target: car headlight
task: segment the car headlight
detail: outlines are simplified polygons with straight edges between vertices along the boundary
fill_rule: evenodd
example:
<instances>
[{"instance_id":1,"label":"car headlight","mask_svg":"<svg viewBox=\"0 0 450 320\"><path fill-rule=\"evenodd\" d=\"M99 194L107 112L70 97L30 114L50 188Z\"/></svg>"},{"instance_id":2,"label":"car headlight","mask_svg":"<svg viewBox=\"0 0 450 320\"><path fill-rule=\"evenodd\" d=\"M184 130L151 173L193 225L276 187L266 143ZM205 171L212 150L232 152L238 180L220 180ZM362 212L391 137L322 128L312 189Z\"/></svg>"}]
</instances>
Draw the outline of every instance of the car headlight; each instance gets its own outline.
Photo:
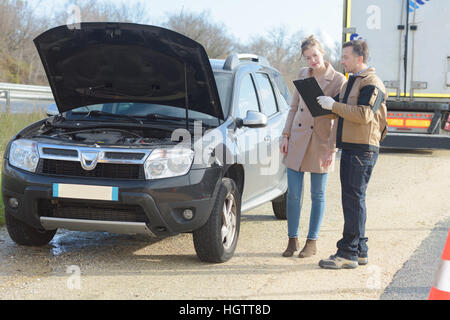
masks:
<instances>
[{"instance_id":1,"label":"car headlight","mask_svg":"<svg viewBox=\"0 0 450 320\"><path fill-rule=\"evenodd\" d=\"M146 179L154 179L178 176L186 174L189 170L192 164L194 156L193 150L185 148L173 148L169 149L154 149L144 163L144 168Z\"/></svg>"},{"instance_id":2,"label":"car headlight","mask_svg":"<svg viewBox=\"0 0 450 320\"><path fill-rule=\"evenodd\" d=\"M9 155L9 163L13 166L31 172L35 172L39 161L39 155L38 150L37 143L33 141L24 139L19 139L12 142Z\"/></svg>"}]
</instances>

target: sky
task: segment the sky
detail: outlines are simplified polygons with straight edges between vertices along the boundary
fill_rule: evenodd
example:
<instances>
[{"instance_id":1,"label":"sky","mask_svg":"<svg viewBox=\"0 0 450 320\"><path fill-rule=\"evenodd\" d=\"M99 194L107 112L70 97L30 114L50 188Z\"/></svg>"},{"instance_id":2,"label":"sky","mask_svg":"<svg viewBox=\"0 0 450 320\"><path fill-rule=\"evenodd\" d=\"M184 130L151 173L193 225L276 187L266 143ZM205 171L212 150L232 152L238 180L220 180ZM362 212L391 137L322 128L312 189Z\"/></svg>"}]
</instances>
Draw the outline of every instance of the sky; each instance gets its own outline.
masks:
<instances>
[{"instance_id":1,"label":"sky","mask_svg":"<svg viewBox=\"0 0 450 320\"><path fill-rule=\"evenodd\" d=\"M176 12L186 9L190 11L199 12L203 10L208 10L213 21L224 23L230 33L243 42L248 41L252 36L263 35L275 27L284 26L291 34L301 29L307 34L322 32L323 40L332 44L336 41L340 42L342 37L342 20L343 0L260 0L256 1L240 0L172 0L160 1L150 0L147 5L149 9L150 18L164 20L165 13Z\"/></svg>"},{"instance_id":2,"label":"sky","mask_svg":"<svg viewBox=\"0 0 450 320\"><path fill-rule=\"evenodd\" d=\"M225 24L228 33L244 44L253 37L265 36L269 30L282 26L291 34L300 30L304 31L305 35L314 34L318 35L326 45L333 47L335 42L341 42L342 34L343 0L260 0L256 1L242 0L146 0L145 3L147 8L149 23L158 25L166 20L168 13L179 13L183 10L199 13L207 10L212 22ZM44 16L50 12L52 7L61 6L64 2L52 0L41 0L40 10ZM117 3L132 3L137 0L108 0ZM39 0L28 0L32 3Z\"/></svg>"}]
</instances>

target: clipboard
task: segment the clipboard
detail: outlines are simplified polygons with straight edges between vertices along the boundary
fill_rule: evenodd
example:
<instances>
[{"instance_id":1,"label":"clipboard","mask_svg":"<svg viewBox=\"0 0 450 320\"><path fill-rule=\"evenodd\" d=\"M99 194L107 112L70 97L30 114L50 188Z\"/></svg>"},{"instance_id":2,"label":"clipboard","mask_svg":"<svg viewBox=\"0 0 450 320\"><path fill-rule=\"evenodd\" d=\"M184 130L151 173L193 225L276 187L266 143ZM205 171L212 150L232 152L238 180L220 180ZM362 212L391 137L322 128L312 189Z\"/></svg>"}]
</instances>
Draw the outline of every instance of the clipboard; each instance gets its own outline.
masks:
<instances>
[{"instance_id":1,"label":"clipboard","mask_svg":"<svg viewBox=\"0 0 450 320\"><path fill-rule=\"evenodd\" d=\"M314 77L310 77L305 79L292 81L294 84L304 101L310 111L312 116L315 117L334 113L330 110L323 109L319 103L318 103L316 98L319 96L323 96L325 95Z\"/></svg>"}]
</instances>

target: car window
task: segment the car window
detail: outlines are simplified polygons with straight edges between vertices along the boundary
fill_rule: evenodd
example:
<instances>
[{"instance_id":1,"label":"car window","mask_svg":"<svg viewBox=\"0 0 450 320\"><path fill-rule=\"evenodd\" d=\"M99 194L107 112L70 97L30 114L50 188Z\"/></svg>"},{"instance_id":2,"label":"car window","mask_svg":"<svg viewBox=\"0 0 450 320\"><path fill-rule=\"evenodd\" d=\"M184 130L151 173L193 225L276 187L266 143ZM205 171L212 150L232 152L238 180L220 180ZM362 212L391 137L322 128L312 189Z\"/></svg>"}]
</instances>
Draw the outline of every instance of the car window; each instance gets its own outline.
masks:
<instances>
[{"instance_id":1,"label":"car window","mask_svg":"<svg viewBox=\"0 0 450 320\"><path fill-rule=\"evenodd\" d=\"M275 92L277 99L279 111L284 111L288 109L289 109L289 105L286 100L284 96L281 94L279 89L277 88L279 87L274 87Z\"/></svg>"},{"instance_id":2,"label":"car window","mask_svg":"<svg viewBox=\"0 0 450 320\"><path fill-rule=\"evenodd\" d=\"M232 74L224 72L214 72L214 75L216 83L223 112L223 113L226 118L228 114L229 114L231 93L233 84L233 78Z\"/></svg>"},{"instance_id":3,"label":"car window","mask_svg":"<svg viewBox=\"0 0 450 320\"><path fill-rule=\"evenodd\" d=\"M253 81L249 73L243 77L240 85L239 94L238 104L239 108L239 112L238 117L245 118L247 113L247 111L251 110L255 111L259 111L259 106L257 97Z\"/></svg>"},{"instance_id":4,"label":"car window","mask_svg":"<svg viewBox=\"0 0 450 320\"><path fill-rule=\"evenodd\" d=\"M289 91L288 87L285 80L281 74L277 72L272 73L273 79L280 92L280 93L285 100L285 102L289 104L291 95Z\"/></svg>"},{"instance_id":5,"label":"car window","mask_svg":"<svg viewBox=\"0 0 450 320\"><path fill-rule=\"evenodd\" d=\"M267 74L260 73L256 73L256 78L259 88L262 101L261 108L262 106L262 111L267 117L277 112L277 105L276 100L274 95L274 91L270 82L269 78Z\"/></svg>"}]
</instances>

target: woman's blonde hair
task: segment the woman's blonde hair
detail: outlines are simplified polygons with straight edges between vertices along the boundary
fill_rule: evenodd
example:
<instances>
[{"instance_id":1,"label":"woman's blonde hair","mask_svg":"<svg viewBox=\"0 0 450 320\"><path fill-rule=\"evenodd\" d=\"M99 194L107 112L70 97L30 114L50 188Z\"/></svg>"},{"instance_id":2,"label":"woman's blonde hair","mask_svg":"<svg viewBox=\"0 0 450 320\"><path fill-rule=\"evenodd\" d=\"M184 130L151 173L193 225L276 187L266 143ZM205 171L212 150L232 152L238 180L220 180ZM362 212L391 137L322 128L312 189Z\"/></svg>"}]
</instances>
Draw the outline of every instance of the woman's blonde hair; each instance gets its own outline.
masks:
<instances>
[{"instance_id":1,"label":"woman's blonde hair","mask_svg":"<svg viewBox=\"0 0 450 320\"><path fill-rule=\"evenodd\" d=\"M310 35L310 36L304 39L301 44L301 55L303 56L304 51L311 48L315 46L317 46L319 50L323 55L325 52L320 42L316 39L314 35Z\"/></svg>"}]
</instances>

